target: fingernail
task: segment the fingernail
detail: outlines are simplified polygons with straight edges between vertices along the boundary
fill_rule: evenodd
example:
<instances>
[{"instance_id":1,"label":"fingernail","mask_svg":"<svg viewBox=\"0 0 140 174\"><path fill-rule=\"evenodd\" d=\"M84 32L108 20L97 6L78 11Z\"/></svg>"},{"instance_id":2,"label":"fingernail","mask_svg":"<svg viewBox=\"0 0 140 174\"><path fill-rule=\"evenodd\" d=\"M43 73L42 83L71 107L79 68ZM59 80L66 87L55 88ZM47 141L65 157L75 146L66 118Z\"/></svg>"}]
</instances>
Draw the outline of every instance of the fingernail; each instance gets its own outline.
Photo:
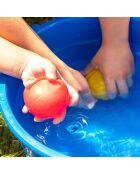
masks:
<instances>
[{"instance_id":1,"label":"fingernail","mask_svg":"<svg viewBox=\"0 0 140 174\"><path fill-rule=\"evenodd\" d=\"M53 124L55 124L55 125L60 123L61 121L61 119L59 118L55 118L57 119L53 119Z\"/></svg>"},{"instance_id":2,"label":"fingernail","mask_svg":"<svg viewBox=\"0 0 140 174\"><path fill-rule=\"evenodd\" d=\"M22 109L22 112L26 114L27 112L28 114L28 108L24 105Z\"/></svg>"},{"instance_id":3,"label":"fingernail","mask_svg":"<svg viewBox=\"0 0 140 174\"><path fill-rule=\"evenodd\" d=\"M59 123L59 120L55 120L54 118L53 123L54 125Z\"/></svg>"},{"instance_id":4,"label":"fingernail","mask_svg":"<svg viewBox=\"0 0 140 174\"><path fill-rule=\"evenodd\" d=\"M112 100L116 98L116 93L109 93L108 96L108 98Z\"/></svg>"},{"instance_id":5,"label":"fingernail","mask_svg":"<svg viewBox=\"0 0 140 174\"><path fill-rule=\"evenodd\" d=\"M54 75L50 75L46 77L51 80L55 80L57 77Z\"/></svg>"},{"instance_id":6,"label":"fingernail","mask_svg":"<svg viewBox=\"0 0 140 174\"><path fill-rule=\"evenodd\" d=\"M88 104L87 103L87 107L90 109L91 109L95 106L95 102L93 102Z\"/></svg>"},{"instance_id":7,"label":"fingernail","mask_svg":"<svg viewBox=\"0 0 140 174\"><path fill-rule=\"evenodd\" d=\"M42 122L46 119L42 119L40 118L34 117L34 122Z\"/></svg>"},{"instance_id":8,"label":"fingernail","mask_svg":"<svg viewBox=\"0 0 140 174\"><path fill-rule=\"evenodd\" d=\"M76 92L75 92L71 94L71 99L69 105L70 106L74 106L78 104L79 98L79 94Z\"/></svg>"}]
</instances>

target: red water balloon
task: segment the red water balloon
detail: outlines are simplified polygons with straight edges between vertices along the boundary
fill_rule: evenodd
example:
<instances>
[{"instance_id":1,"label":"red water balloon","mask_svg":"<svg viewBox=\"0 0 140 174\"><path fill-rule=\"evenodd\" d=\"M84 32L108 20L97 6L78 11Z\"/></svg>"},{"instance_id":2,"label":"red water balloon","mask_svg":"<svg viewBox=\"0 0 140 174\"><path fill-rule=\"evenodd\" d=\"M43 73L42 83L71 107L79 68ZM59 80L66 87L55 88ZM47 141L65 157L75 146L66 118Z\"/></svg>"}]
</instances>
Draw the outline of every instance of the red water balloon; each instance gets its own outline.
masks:
<instances>
[{"instance_id":1,"label":"red water balloon","mask_svg":"<svg viewBox=\"0 0 140 174\"><path fill-rule=\"evenodd\" d=\"M41 77L38 79L32 84L26 87L24 91L24 100L25 104L28 108L30 113L34 115L36 119L43 119L56 118L61 117L64 112L65 112L69 102L69 95L68 90L65 84L62 80L58 79L49 81L46 77Z\"/></svg>"}]
</instances>

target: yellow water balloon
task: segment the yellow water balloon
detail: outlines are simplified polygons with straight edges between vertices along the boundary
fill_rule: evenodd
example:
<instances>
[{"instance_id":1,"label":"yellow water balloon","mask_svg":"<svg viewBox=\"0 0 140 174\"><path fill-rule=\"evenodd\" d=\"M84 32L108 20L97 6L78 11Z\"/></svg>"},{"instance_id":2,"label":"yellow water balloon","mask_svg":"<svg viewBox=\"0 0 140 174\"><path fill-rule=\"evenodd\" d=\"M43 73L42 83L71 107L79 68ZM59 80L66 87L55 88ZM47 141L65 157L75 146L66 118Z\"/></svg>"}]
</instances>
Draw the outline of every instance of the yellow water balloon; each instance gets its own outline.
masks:
<instances>
[{"instance_id":1,"label":"yellow water balloon","mask_svg":"<svg viewBox=\"0 0 140 174\"><path fill-rule=\"evenodd\" d=\"M104 78L102 74L99 70L99 69L96 68L94 69L86 75L86 79L87 79L90 89L94 97L98 99L106 100L108 99L106 89Z\"/></svg>"}]
</instances>

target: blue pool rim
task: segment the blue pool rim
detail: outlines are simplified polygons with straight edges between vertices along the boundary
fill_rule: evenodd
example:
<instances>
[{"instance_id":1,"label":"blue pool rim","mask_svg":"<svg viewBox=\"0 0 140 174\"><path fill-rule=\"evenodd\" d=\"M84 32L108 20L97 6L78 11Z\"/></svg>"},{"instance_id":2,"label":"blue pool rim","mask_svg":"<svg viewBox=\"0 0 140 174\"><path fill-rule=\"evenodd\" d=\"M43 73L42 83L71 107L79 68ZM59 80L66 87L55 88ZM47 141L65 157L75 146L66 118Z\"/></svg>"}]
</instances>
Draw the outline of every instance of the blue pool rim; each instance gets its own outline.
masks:
<instances>
[{"instance_id":1,"label":"blue pool rim","mask_svg":"<svg viewBox=\"0 0 140 174\"><path fill-rule=\"evenodd\" d=\"M22 127L15 118L15 117L10 107L10 105L8 101L7 92L6 82L7 76L2 74L0 74L0 110L5 120L8 127L18 140L24 145L37 154L41 156L60 157L69 157L65 155L49 148L41 143L35 139L27 132ZM44 26L44 29L43 27L40 29L39 25L34 25L33 29L39 34L45 30L51 28L51 26L57 25L64 22L69 20L70 21L75 19L73 18L57 18L41 25L42 26ZM97 20L97 18L94 19ZM135 20L135 19L136 18L132 19ZM140 22L140 19L139 20ZM31 142L33 143L30 143Z\"/></svg>"}]
</instances>

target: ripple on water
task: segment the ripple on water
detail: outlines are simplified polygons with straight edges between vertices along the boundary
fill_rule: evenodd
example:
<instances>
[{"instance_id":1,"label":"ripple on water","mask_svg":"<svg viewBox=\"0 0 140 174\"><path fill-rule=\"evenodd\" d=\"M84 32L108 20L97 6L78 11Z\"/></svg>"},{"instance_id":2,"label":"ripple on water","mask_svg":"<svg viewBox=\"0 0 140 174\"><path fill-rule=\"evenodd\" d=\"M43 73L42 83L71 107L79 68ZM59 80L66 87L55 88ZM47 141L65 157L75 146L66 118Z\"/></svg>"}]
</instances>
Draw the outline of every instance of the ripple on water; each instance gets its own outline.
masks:
<instances>
[{"instance_id":1,"label":"ripple on water","mask_svg":"<svg viewBox=\"0 0 140 174\"><path fill-rule=\"evenodd\" d=\"M81 109L75 108L69 108L66 117L64 121L58 125L53 125L52 120L36 124L36 134L35 138L44 144L51 148L67 155L74 156L140 156L140 143L138 134L140 126L139 120L139 116L135 113L139 112L133 108L127 106L132 103L128 101L122 107L119 103L116 107L120 106L121 108L117 110L115 108L112 112L107 110L103 112L100 108L103 103L99 103L98 109L90 110ZM125 102L121 99L117 99L121 103ZM108 105L109 108L113 106Z\"/></svg>"},{"instance_id":2,"label":"ripple on water","mask_svg":"<svg viewBox=\"0 0 140 174\"><path fill-rule=\"evenodd\" d=\"M78 113L68 113L65 121L58 125L57 130L57 138L63 141L71 142L73 141L82 140L80 139L85 139L88 133L87 126L88 128L88 117L86 116L81 112L76 112Z\"/></svg>"}]
</instances>

